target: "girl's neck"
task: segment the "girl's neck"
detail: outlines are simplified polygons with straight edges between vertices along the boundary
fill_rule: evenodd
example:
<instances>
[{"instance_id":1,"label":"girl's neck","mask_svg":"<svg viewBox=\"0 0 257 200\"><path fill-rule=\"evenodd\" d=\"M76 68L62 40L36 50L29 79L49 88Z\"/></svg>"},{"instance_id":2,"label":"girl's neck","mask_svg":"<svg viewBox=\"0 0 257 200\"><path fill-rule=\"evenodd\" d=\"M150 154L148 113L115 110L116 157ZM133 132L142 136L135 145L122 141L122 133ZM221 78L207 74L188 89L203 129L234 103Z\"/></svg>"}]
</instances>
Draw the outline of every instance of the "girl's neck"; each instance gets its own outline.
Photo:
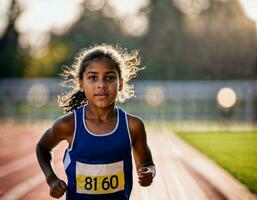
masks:
<instances>
[{"instance_id":1,"label":"girl's neck","mask_svg":"<svg viewBox=\"0 0 257 200\"><path fill-rule=\"evenodd\" d=\"M98 108L93 106L89 104L89 105L86 106L86 118L89 119L94 120L105 121L110 119L116 116L115 108L115 104L112 105L108 107L104 108Z\"/></svg>"}]
</instances>

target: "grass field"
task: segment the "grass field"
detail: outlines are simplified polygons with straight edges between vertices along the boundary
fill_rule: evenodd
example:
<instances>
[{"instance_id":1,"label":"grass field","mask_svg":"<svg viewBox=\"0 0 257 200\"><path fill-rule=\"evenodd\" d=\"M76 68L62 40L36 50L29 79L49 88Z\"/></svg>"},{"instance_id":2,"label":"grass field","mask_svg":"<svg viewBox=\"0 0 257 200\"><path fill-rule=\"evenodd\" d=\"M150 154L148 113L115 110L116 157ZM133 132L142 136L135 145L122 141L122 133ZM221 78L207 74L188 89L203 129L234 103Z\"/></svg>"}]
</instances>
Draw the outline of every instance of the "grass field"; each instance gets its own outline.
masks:
<instances>
[{"instance_id":1,"label":"grass field","mask_svg":"<svg viewBox=\"0 0 257 200\"><path fill-rule=\"evenodd\" d=\"M238 132L232 131L198 132L189 132L177 131L177 134L216 162L229 172L235 177L243 183L253 192L257 194L257 131L246 131Z\"/></svg>"}]
</instances>

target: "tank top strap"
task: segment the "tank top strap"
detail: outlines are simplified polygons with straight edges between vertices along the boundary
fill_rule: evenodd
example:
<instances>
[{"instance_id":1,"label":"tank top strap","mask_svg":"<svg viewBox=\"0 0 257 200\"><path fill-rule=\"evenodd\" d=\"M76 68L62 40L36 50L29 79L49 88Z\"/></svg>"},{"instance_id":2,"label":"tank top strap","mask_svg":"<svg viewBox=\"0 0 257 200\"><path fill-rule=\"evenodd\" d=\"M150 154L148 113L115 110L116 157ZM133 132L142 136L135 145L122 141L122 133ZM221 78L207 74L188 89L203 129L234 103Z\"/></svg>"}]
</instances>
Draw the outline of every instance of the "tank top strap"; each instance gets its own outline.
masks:
<instances>
[{"instance_id":1,"label":"tank top strap","mask_svg":"<svg viewBox=\"0 0 257 200\"><path fill-rule=\"evenodd\" d=\"M84 125L84 117L85 107L83 106L81 107L80 107L74 111L75 123L75 129L74 131L72 144L70 150L71 150L76 146L79 141L81 136L86 130L87 133L87 131ZM118 125L117 130L121 131L121 132L126 134L129 138L131 144L131 139L128 122L127 115L127 114L123 109L116 107L118 114L119 119L118 120Z\"/></svg>"},{"instance_id":2,"label":"tank top strap","mask_svg":"<svg viewBox=\"0 0 257 200\"><path fill-rule=\"evenodd\" d=\"M72 144L71 149L75 147L76 147L77 144L81 135L81 133L84 131L80 131L83 129L84 125L83 126L84 110L84 106L79 107L78 109L74 110L75 123L75 127L74 131Z\"/></svg>"},{"instance_id":3,"label":"tank top strap","mask_svg":"<svg viewBox=\"0 0 257 200\"><path fill-rule=\"evenodd\" d=\"M128 121L127 114L123 109L119 108L117 108L117 109L119 113L119 130L120 128L121 132L126 133L130 141L131 146L132 145L130 132L129 127Z\"/></svg>"},{"instance_id":4,"label":"tank top strap","mask_svg":"<svg viewBox=\"0 0 257 200\"><path fill-rule=\"evenodd\" d=\"M71 155L69 154L73 154L74 157L73 151L76 147L79 141L79 139L81 135L81 130L83 123L82 125L83 120L82 120L84 107L79 107L79 108L73 111L74 115L74 122L75 124L74 129L72 142L70 146L65 151L63 160L64 166L65 171L71 163Z\"/></svg>"},{"instance_id":5,"label":"tank top strap","mask_svg":"<svg viewBox=\"0 0 257 200\"><path fill-rule=\"evenodd\" d=\"M124 115L126 115L125 111L120 108L116 107L118 113L119 119L119 125L123 125L126 120L126 116Z\"/></svg>"}]
</instances>

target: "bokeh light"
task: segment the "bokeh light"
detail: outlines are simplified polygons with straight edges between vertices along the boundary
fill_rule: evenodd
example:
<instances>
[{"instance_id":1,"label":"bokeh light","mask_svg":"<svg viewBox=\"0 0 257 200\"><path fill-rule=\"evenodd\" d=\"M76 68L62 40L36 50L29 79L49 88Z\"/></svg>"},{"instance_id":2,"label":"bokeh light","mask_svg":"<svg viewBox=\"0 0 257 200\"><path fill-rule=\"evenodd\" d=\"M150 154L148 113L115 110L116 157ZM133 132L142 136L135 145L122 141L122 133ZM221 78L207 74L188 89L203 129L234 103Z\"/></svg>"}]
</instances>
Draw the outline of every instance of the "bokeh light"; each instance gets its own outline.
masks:
<instances>
[{"instance_id":1,"label":"bokeh light","mask_svg":"<svg viewBox=\"0 0 257 200\"><path fill-rule=\"evenodd\" d=\"M32 44L34 49L35 49L47 46L50 40L50 34L46 32L27 32L29 33L22 34L20 35L19 40L19 44L20 44L22 48L28 48L32 46Z\"/></svg>"},{"instance_id":2,"label":"bokeh light","mask_svg":"<svg viewBox=\"0 0 257 200\"><path fill-rule=\"evenodd\" d=\"M243 8L243 11L244 9L246 15L250 18L255 21L257 21L257 1L253 0L239 0Z\"/></svg>"},{"instance_id":3,"label":"bokeh light","mask_svg":"<svg viewBox=\"0 0 257 200\"><path fill-rule=\"evenodd\" d=\"M97 11L102 9L105 3L105 0L87 0L85 3L86 8L91 11Z\"/></svg>"},{"instance_id":4,"label":"bokeh light","mask_svg":"<svg viewBox=\"0 0 257 200\"><path fill-rule=\"evenodd\" d=\"M49 92L47 86L43 84L33 84L29 89L27 95L27 99L30 104L35 107L39 107L37 108L44 106L47 102L49 98Z\"/></svg>"},{"instance_id":5,"label":"bokeh light","mask_svg":"<svg viewBox=\"0 0 257 200\"><path fill-rule=\"evenodd\" d=\"M220 106L224 108L230 108L234 106L236 102L237 98L236 94L234 90L230 88L223 88L220 90L219 91L217 95L217 101Z\"/></svg>"},{"instance_id":6,"label":"bokeh light","mask_svg":"<svg viewBox=\"0 0 257 200\"><path fill-rule=\"evenodd\" d=\"M8 21L8 9L7 9L10 5L11 2L6 0L1 0L0 3L0 38L4 32L1 30L5 29L6 25L7 27Z\"/></svg>"},{"instance_id":7,"label":"bokeh light","mask_svg":"<svg viewBox=\"0 0 257 200\"><path fill-rule=\"evenodd\" d=\"M255 21L256 27L257 29L257 1L255 0L239 0L239 2L240 2L245 13L249 18Z\"/></svg>"},{"instance_id":8,"label":"bokeh light","mask_svg":"<svg viewBox=\"0 0 257 200\"><path fill-rule=\"evenodd\" d=\"M128 0L120 1L112 0L108 0L107 2L107 6L104 7L103 12L105 15L119 21L120 23L121 28L124 33L130 36L136 36L134 37L141 36L145 34L146 34L149 28L149 22L148 15L144 12L140 11L149 5L150 1L148 0Z\"/></svg>"},{"instance_id":9,"label":"bokeh light","mask_svg":"<svg viewBox=\"0 0 257 200\"><path fill-rule=\"evenodd\" d=\"M17 21L15 25L17 30L21 33L22 37L20 39L20 43L24 46L40 46L44 46L47 42L44 40L38 40L35 44L35 38L39 38L41 37L48 38L49 32L53 32L56 34L61 34L65 32L78 20L82 13L83 9L81 5L82 0L76 0L72 1L66 0L61 1L61 0L50 1L50 0L45 1L19 0L19 2L23 11Z\"/></svg>"},{"instance_id":10,"label":"bokeh light","mask_svg":"<svg viewBox=\"0 0 257 200\"><path fill-rule=\"evenodd\" d=\"M210 5L210 4L209 0L173 0L175 6L182 12L187 15L195 15L199 14L204 10L208 9Z\"/></svg>"},{"instance_id":11,"label":"bokeh light","mask_svg":"<svg viewBox=\"0 0 257 200\"><path fill-rule=\"evenodd\" d=\"M132 36L141 36L145 34L148 31L149 27L149 22L148 17L144 14L140 14L142 15L138 15L130 16L121 21L121 27L124 33L125 33Z\"/></svg>"},{"instance_id":12,"label":"bokeh light","mask_svg":"<svg viewBox=\"0 0 257 200\"><path fill-rule=\"evenodd\" d=\"M141 9L149 4L149 0L124 0L120 1L114 0L108 0L107 2L110 7L112 7L114 12L113 13L114 17L122 18L133 15L137 15Z\"/></svg>"},{"instance_id":13,"label":"bokeh light","mask_svg":"<svg viewBox=\"0 0 257 200\"><path fill-rule=\"evenodd\" d=\"M164 103L166 98L165 95L163 88L159 87L151 87L146 90L145 95L144 97L147 104L152 107L157 107Z\"/></svg>"}]
</instances>

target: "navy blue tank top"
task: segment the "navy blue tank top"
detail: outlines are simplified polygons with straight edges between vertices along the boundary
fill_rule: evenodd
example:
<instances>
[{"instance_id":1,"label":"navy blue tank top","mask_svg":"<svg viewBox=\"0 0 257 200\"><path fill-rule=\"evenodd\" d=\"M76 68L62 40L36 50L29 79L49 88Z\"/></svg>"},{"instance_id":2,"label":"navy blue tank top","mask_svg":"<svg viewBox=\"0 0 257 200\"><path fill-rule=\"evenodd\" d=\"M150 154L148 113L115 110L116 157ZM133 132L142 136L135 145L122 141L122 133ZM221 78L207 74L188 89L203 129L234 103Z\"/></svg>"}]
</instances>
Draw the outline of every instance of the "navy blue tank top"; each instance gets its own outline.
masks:
<instances>
[{"instance_id":1,"label":"navy blue tank top","mask_svg":"<svg viewBox=\"0 0 257 200\"><path fill-rule=\"evenodd\" d=\"M75 121L75 127L72 144L65 152L64 159L64 165L68 181L68 189L66 195L66 200L129 200L130 195L132 188L132 171L131 142L130 134L128 124L127 114L121 108L116 108L117 118L116 127L110 133L102 134L101 135L92 133L87 127L85 121L85 111L86 107L80 107L74 111Z\"/></svg>"}]
</instances>

